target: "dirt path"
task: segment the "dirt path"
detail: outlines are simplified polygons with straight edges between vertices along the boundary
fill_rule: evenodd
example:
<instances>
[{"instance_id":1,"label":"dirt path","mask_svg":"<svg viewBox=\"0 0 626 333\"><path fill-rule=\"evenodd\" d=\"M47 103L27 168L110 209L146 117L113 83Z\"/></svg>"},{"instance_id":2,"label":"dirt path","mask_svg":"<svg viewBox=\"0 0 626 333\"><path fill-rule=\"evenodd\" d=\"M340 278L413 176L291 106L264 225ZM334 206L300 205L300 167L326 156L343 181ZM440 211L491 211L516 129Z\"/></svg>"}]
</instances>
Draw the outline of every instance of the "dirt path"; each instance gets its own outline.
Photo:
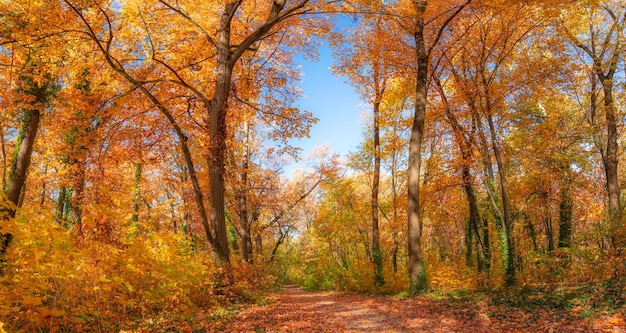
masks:
<instances>
[{"instance_id":1,"label":"dirt path","mask_svg":"<svg viewBox=\"0 0 626 333\"><path fill-rule=\"evenodd\" d=\"M626 332L615 323L599 327L591 327L583 322L574 322L554 317L550 317L531 320L523 314L514 315L495 320L490 318L481 304L461 304L453 305L421 297L408 299L395 298L382 296L371 296L325 292L304 292L295 287L288 287L276 295L276 301L270 305L250 308L243 311L223 330L233 332L469 332L473 333L492 332Z\"/></svg>"}]
</instances>

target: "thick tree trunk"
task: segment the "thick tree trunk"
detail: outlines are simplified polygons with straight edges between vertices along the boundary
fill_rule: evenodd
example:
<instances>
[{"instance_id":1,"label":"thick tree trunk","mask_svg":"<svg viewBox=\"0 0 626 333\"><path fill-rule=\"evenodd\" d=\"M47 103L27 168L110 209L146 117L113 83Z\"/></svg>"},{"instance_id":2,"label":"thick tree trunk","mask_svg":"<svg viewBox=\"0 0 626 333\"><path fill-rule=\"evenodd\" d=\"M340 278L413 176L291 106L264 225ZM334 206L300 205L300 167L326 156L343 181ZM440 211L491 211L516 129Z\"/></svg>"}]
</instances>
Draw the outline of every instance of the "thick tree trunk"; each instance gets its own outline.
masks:
<instances>
[{"instance_id":1,"label":"thick tree trunk","mask_svg":"<svg viewBox=\"0 0 626 333\"><path fill-rule=\"evenodd\" d=\"M421 147L423 139L427 97L427 80L429 61L428 53L424 38L424 17L427 4L425 0L414 0L414 5L417 9L414 36L416 48L417 77L415 91L415 109L409 144L408 193L407 213L408 221L408 250L409 288L411 294L418 294L428 289L426 270L423 260L421 248L421 240L422 226L420 218L419 196L420 190L421 156Z\"/></svg>"},{"instance_id":2,"label":"thick tree trunk","mask_svg":"<svg viewBox=\"0 0 626 333\"><path fill-rule=\"evenodd\" d=\"M231 1L226 3L222 16L216 50L217 76L213 98L206 105L208 114L209 126L210 146L208 150L208 162L209 168L208 173L210 210L209 219L215 235L215 251L219 260L230 267L229 251L226 226L224 191L225 159L227 129L226 122L227 105L232 81L232 74L236 58L231 50L231 22L241 1Z\"/></svg>"},{"instance_id":3,"label":"thick tree trunk","mask_svg":"<svg viewBox=\"0 0 626 333\"><path fill-rule=\"evenodd\" d=\"M209 200L211 209L209 216L210 223L215 235L215 251L219 260L228 266L230 265L228 240L226 226L226 222L224 194L224 157L223 152L216 152L217 149L212 147L209 159Z\"/></svg>"},{"instance_id":4,"label":"thick tree trunk","mask_svg":"<svg viewBox=\"0 0 626 333\"><path fill-rule=\"evenodd\" d=\"M215 251L219 260L228 266L230 265L228 240L227 236L226 223L224 192L225 157L226 141L226 130L225 113L227 93L223 97L223 104L219 99L209 106L209 132L211 144L208 157L209 171L208 169L210 211L209 218L212 228L215 233ZM220 72L222 76L227 74L228 78L223 80L230 80L231 72L224 74L222 71L230 71L233 69L223 68ZM218 87L223 86L218 83Z\"/></svg>"},{"instance_id":5,"label":"thick tree trunk","mask_svg":"<svg viewBox=\"0 0 626 333\"><path fill-rule=\"evenodd\" d=\"M379 217L379 206L378 201L380 177L381 160L380 135L380 101L378 97L374 104L374 116L373 141L374 164L372 188L371 199L372 236L372 251L374 267L374 280L375 286L379 287L385 284L383 272L383 267L382 252L380 246Z\"/></svg>"}]
</instances>

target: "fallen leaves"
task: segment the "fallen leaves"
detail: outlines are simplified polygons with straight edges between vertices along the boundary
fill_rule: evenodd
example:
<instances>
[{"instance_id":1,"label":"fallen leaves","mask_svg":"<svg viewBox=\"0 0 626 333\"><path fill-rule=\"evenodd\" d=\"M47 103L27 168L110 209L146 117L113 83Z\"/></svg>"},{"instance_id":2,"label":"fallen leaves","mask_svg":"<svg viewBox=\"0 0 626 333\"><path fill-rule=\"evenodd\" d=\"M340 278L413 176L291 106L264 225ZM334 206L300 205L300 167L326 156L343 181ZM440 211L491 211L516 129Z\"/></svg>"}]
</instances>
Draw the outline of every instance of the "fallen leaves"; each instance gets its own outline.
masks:
<instances>
[{"instance_id":1,"label":"fallen leaves","mask_svg":"<svg viewBox=\"0 0 626 333\"><path fill-rule=\"evenodd\" d=\"M511 332L626 332L623 313L592 320L581 318L563 317L562 313L547 311L543 313L527 313L515 307L493 306L482 300L469 300L453 302L425 297L401 298L386 296L371 296L330 292L304 292L292 286L275 295L274 303L269 305L246 308L233 317L217 326L212 323L207 323L209 331L246 332L348 332L356 333L383 332Z\"/></svg>"}]
</instances>

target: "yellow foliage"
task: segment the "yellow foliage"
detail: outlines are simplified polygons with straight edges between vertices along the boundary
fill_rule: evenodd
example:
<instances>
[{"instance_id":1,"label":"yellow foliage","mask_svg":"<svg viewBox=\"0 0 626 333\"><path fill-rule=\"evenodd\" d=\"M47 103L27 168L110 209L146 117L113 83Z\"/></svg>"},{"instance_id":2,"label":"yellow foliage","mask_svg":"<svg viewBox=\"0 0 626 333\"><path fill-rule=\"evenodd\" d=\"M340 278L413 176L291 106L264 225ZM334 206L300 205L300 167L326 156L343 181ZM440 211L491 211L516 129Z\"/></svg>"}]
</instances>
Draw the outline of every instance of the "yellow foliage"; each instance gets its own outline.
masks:
<instances>
[{"instance_id":1,"label":"yellow foliage","mask_svg":"<svg viewBox=\"0 0 626 333\"><path fill-rule=\"evenodd\" d=\"M147 318L172 320L215 307L236 298L253 298L253 291L259 292L259 285L254 278L265 274L250 269L234 271L238 282L219 295L216 291L226 274L217 273L208 254L193 254L187 239L181 234L155 232L137 237L129 233L119 232L119 243L106 243L93 231L94 235L81 240L72 234L78 230L67 230L54 223L51 214L38 212L23 215L15 219L14 242L9 249L7 273L0 278L0 322L9 328L30 331L48 330L83 331L98 327L105 332L123 329L135 329L139 322ZM116 220L118 216L102 213L110 220Z\"/></svg>"},{"instance_id":2,"label":"yellow foliage","mask_svg":"<svg viewBox=\"0 0 626 333\"><path fill-rule=\"evenodd\" d=\"M469 269L462 267L463 264L456 263L449 260L438 261L428 265L428 270L430 273L429 280L430 278L430 287L434 289L446 292L462 290L473 290L476 283L476 273Z\"/></svg>"}]
</instances>

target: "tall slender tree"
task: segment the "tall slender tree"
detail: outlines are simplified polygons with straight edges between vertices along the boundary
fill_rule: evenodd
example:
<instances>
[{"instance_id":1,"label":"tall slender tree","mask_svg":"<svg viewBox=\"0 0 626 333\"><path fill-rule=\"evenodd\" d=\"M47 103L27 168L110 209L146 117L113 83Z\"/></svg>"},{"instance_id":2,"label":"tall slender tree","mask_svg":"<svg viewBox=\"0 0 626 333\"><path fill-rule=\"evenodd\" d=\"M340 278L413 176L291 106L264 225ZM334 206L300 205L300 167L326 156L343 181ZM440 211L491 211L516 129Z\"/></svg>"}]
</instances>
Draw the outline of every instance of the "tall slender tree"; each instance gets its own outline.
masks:
<instances>
[{"instance_id":1,"label":"tall slender tree","mask_svg":"<svg viewBox=\"0 0 626 333\"><path fill-rule=\"evenodd\" d=\"M594 132L594 141L601 155L604 168L605 178L608 197L608 206L609 218L613 224L617 223L621 215L620 194L620 187L618 175L619 149L619 114L615 102L616 76L619 63L623 62L626 45L626 9L621 1L577 1L573 9L565 11L561 17L561 26L571 44L580 50L584 56L582 58L589 66L590 79L591 83L589 112L587 118ZM603 112L605 121L598 121ZM581 19L588 24L579 24Z\"/></svg>"},{"instance_id":2,"label":"tall slender tree","mask_svg":"<svg viewBox=\"0 0 626 333\"><path fill-rule=\"evenodd\" d=\"M420 218L420 179L422 155L421 150L424 134L428 94L428 83L430 63L430 59L433 49L438 45L448 26L452 21L472 0L467 0L459 4L453 4L451 8L441 8L440 11L444 13L443 19L427 19L427 7L436 5L426 0L413 0L409 6L412 17L408 22L403 22L403 27L412 37L414 44L414 55L416 80L415 91L415 105L414 116L409 143L408 190L407 218L408 234L408 263L410 284L409 289L412 294L417 294L425 291L428 287L426 269L423 259L421 244L422 222ZM428 40L429 36L433 36L431 40Z\"/></svg>"}]
</instances>

